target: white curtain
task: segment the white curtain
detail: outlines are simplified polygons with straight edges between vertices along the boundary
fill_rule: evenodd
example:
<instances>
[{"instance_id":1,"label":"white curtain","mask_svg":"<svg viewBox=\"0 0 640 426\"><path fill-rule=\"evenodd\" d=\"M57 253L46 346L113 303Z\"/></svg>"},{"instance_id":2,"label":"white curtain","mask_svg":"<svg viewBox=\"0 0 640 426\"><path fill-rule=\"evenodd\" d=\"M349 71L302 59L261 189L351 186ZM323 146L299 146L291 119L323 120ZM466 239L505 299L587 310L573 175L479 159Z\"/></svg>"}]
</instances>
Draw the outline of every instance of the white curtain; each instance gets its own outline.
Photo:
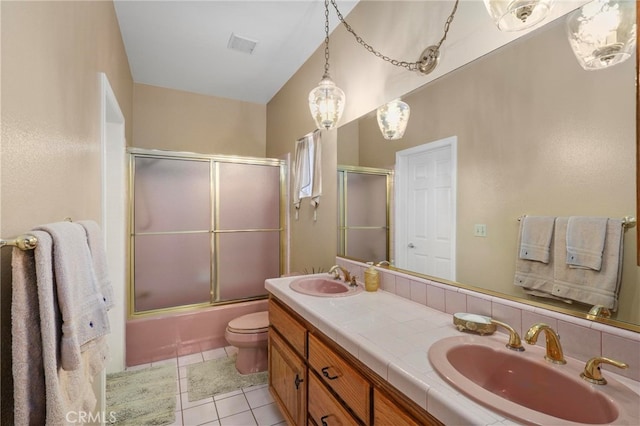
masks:
<instances>
[{"instance_id":1,"label":"white curtain","mask_svg":"<svg viewBox=\"0 0 640 426\"><path fill-rule=\"evenodd\" d=\"M322 193L321 168L321 134L320 130L315 130L296 141L295 158L293 173L293 201L295 209L295 218L298 219L298 214L302 199L307 198L311 198L310 203L314 208L314 221L316 218L316 210L319 204L319 200Z\"/></svg>"}]
</instances>

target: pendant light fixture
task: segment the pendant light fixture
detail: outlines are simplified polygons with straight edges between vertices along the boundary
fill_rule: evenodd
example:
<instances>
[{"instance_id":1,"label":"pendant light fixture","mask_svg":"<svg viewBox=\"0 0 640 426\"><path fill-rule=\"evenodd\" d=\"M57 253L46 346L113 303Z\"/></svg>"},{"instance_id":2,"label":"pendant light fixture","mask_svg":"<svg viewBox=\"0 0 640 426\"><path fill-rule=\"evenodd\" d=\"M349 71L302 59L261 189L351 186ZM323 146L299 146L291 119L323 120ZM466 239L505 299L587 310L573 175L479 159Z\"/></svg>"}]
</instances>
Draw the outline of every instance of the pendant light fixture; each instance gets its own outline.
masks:
<instances>
[{"instance_id":1,"label":"pendant light fixture","mask_svg":"<svg viewBox=\"0 0 640 426\"><path fill-rule=\"evenodd\" d=\"M614 0L593 0L572 13L567 17L567 33L571 47L580 65L586 70L600 70L624 62L632 55L635 49L637 30L635 8L635 0L618 1Z\"/></svg>"},{"instance_id":2,"label":"pendant light fixture","mask_svg":"<svg viewBox=\"0 0 640 426\"><path fill-rule=\"evenodd\" d=\"M547 15L553 6L556 0L484 0L485 5L489 14L501 31L517 31L526 29L542 21Z\"/></svg>"},{"instance_id":3,"label":"pendant light fixture","mask_svg":"<svg viewBox=\"0 0 640 426\"><path fill-rule=\"evenodd\" d=\"M417 61L411 62L393 59L377 50L362 39L345 20L338 8L336 0L325 0L325 59L324 74L318 86L310 92L308 100L311 114L319 129L334 129L344 110L345 100L344 92L336 86L329 76L329 28L328 9L329 1L333 5L339 20L345 27L348 32L353 35L357 42L377 57L395 66L402 67L410 71L415 71L423 75L427 75L435 69L438 64L440 55L440 49L447 36L455 15L460 0L455 0L453 8L444 25L444 32L437 45L431 45L424 49ZM409 108L407 104L397 99L382 107L379 112L384 123L389 123L393 120L399 119L398 124L383 124L387 129L387 134L381 125L381 129L385 138L390 139L399 139L404 132L409 115Z\"/></svg>"},{"instance_id":4,"label":"pendant light fixture","mask_svg":"<svg viewBox=\"0 0 640 426\"><path fill-rule=\"evenodd\" d=\"M319 85L310 92L308 97L310 111L318 129L324 129L329 130L335 128L343 113L345 102L345 93L338 87L337 87L330 77L329 72L329 0L325 0L325 58L324 73Z\"/></svg>"},{"instance_id":5,"label":"pendant light fixture","mask_svg":"<svg viewBox=\"0 0 640 426\"><path fill-rule=\"evenodd\" d=\"M377 109L377 118L378 124L384 138L388 140L396 140L402 138L406 129L406 128L410 114L410 108L408 104L399 99L395 99Z\"/></svg>"}]
</instances>

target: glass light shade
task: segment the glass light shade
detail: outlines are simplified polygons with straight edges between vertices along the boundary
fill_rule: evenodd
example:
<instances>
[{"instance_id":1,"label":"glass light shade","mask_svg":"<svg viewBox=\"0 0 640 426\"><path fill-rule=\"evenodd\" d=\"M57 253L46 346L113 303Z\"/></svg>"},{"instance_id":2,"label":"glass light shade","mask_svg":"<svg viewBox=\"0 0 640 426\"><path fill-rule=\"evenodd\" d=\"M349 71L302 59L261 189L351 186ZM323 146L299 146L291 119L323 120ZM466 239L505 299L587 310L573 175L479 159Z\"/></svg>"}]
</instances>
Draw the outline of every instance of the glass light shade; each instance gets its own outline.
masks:
<instances>
[{"instance_id":1,"label":"glass light shade","mask_svg":"<svg viewBox=\"0 0 640 426\"><path fill-rule=\"evenodd\" d=\"M625 61L632 55L635 49L637 26L635 20L635 1L594 0L569 15L567 19L567 31L570 44L581 66L586 70L596 70L606 68Z\"/></svg>"},{"instance_id":2,"label":"glass light shade","mask_svg":"<svg viewBox=\"0 0 640 426\"><path fill-rule=\"evenodd\" d=\"M485 5L489 14L501 31L519 31L530 27L542 21L547 15L555 3L555 0L484 0Z\"/></svg>"},{"instance_id":3,"label":"glass light shade","mask_svg":"<svg viewBox=\"0 0 640 426\"><path fill-rule=\"evenodd\" d=\"M382 106L377 109L377 121L384 138L388 140L396 140L402 138L406 129L410 114L410 108L408 104L398 99L397 99Z\"/></svg>"},{"instance_id":4,"label":"glass light shade","mask_svg":"<svg viewBox=\"0 0 640 426\"><path fill-rule=\"evenodd\" d=\"M328 76L324 76L317 87L312 90L309 94L309 107L318 129L325 129L329 130L335 128L343 112L345 103L345 94Z\"/></svg>"}]
</instances>

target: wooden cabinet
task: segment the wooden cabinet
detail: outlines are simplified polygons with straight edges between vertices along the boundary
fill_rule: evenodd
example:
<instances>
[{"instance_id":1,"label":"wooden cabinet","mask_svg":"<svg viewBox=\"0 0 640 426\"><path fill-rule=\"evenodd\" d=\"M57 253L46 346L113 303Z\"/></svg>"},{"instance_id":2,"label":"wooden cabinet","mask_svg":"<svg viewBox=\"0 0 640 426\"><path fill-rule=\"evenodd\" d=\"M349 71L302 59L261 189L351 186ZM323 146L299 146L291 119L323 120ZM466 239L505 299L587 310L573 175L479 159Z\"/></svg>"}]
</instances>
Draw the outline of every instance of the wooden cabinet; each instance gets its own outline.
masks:
<instances>
[{"instance_id":1,"label":"wooden cabinet","mask_svg":"<svg viewBox=\"0 0 640 426\"><path fill-rule=\"evenodd\" d=\"M359 418L366 424L370 423L370 395L371 385L359 372L349 365L337 354L314 335L309 335L309 354L308 359L310 367L314 369L322 381L337 394L356 415Z\"/></svg>"},{"instance_id":2,"label":"wooden cabinet","mask_svg":"<svg viewBox=\"0 0 640 426\"><path fill-rule=\"evenodd\" d=\"M270 329L269 336L269 389L283 414L290 425L342 426L359 425L390 426L442 425L434 417L405 396L361 362L272 296L269 302Z\"/></svg>"},{"instance_id":3,"label":"wooden cabinet","mask_svg":"<svg viewBox=\"0 0 640 426\"><path fill-rule=\"evenodd\" d=\"M305 425L307 407L306 402L307 389L306 380L307 369L303 359L290 349L278 333L269 332L269 389L284 416L290 424L299 425Z\"/></svg>"}]
</instances>

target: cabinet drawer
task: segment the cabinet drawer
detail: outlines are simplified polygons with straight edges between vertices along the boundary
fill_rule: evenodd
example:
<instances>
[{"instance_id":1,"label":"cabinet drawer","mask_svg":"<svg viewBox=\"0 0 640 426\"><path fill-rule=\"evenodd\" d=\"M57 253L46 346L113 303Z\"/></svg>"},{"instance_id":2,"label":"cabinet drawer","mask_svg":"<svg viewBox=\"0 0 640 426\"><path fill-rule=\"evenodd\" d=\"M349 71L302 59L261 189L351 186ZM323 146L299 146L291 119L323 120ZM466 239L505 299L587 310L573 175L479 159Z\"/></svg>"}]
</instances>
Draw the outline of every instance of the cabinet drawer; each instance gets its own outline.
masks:
<instances>
[{"instance_id":1,"label":"cabinet drawer","mask_svg":"<svg viewBox=\"0 0 640 426\"><path fill-rule=\"evenodd\" d=\"M321 426L337 426L358 425L357 421L345 410L340 402L336 401L326 388L313 373L309 373L309 386L308 391L309 405L308 409L310 419L313 419L316 425Z\"/></svg>"},{"instance_id":2,"label":"cabinet drawer","mask_svg":"<svg viewBox=\"0 0 640 426\"><path fill-rule=\"evenodd\" d=\"M309 338L309 355L308 360L310 365L318 374L323 382L332 388L337 394L365 424L370 424L370 383L344 360L316 337L310 333Z\"/></svg>"},{"instance_id":3,"label":"cabinet drawer","mask_svg":"<svg viewBox=\"0 0 640 426\"><path fill-rule=\"evenodd\" d=\"M269 319L271 326L277 329L298 353L302 358L306 356L305 347L306 349L306 331L305 327L289 314L273 300L269 299Z\"/></svg>"}]
</instances>

